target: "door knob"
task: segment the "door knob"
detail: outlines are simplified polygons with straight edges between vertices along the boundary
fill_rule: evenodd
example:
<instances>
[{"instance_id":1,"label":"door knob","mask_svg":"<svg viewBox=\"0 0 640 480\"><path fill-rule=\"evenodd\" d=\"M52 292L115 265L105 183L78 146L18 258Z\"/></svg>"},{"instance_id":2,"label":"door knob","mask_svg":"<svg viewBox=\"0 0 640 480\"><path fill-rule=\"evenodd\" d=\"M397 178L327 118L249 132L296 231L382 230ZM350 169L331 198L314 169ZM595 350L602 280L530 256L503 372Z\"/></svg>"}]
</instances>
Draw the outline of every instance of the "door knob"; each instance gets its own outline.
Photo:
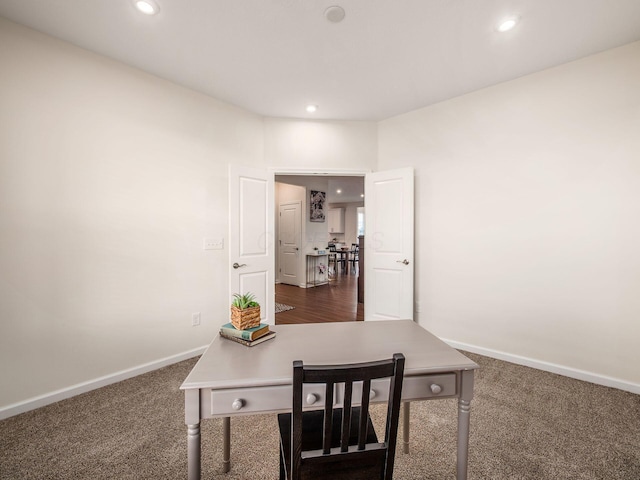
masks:
<instances>
[{"instance_id":1,"label":"door knob","mask_svg":"<svg viewBox=\"0 0 640 480\"><path fill-rule=\"evenodd\" d=\"M401 261L399 260L398 259L397 263L401 263L405 265L409 265L409 261L406 259L405 259Z\"/></svg>"},{"instance_id":2,"label":"door knob","mask_svg":"<svg viewBox=\"0 0 640 480\"><path fill-rule=\"evenodd\" d=\"M238 269L239 268L244 267L247 265L245 264L239 264L236 262L232 265L234 269Z\"/></svg>"}]
</instances>

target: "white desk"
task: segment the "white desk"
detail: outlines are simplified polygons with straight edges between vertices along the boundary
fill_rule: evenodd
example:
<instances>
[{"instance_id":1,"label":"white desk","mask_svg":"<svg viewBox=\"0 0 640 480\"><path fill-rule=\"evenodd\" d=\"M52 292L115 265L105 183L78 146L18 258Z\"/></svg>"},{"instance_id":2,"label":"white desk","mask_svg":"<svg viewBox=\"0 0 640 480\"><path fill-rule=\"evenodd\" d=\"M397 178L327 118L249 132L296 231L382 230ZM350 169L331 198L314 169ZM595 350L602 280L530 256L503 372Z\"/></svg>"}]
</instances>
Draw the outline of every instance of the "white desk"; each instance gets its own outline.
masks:
<instances>
[{"instance_id":1,"label":"white desk","mask_svg":"<svg viewBox=\"0 0 640 480\"><path fill-rule=\"evenodd\" d=\"M200 424L201 419L223 416L223 460L226 472L230 467L230 416L260 413L287 411L291 409L292 395L292 362L299 359L309 364L351 363L389 358L395 353L403 353L406 358L402 396L403 402L458 397L457 480L465 480L467 476L470 406L473 395L474 370L479 366L410 320L390 320L392 321L348 322L299 325L280 325L270 327L278 333L275 339L250 348L216 337L180 387L185 393L185 419L187 426L188 464L188 479L195 480L200 478L201 453ZM373 401L384 401L384 386L373 387L380 389ZM338 389L333 402L339 405L342 397ZM408 403L405 403L405 426L408 427ZM408 428L405 428L405 442L408 442ZM325 401L319 397L319 409Z\"/></svg>"}]
</instances>

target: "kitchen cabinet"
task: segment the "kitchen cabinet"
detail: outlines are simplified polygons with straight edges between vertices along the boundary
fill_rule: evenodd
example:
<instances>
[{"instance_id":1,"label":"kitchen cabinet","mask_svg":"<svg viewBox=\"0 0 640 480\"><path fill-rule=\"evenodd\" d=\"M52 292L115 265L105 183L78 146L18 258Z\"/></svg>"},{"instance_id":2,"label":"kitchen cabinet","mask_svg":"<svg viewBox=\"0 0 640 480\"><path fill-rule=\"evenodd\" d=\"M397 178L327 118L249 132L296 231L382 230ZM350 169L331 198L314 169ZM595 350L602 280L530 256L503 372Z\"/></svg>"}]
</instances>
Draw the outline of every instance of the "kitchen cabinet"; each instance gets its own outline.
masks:
<instances>
[{"instance_id":1,"label":"kitchen cabinet","mask_svg":"<svg viewBox=\"0 0 640 480\"><path fill-rule=\"evenodd\" d=\"M345 221L344 208L331 208L328 212L328 233L345 233Z\"/></svg>"}]
</instances>

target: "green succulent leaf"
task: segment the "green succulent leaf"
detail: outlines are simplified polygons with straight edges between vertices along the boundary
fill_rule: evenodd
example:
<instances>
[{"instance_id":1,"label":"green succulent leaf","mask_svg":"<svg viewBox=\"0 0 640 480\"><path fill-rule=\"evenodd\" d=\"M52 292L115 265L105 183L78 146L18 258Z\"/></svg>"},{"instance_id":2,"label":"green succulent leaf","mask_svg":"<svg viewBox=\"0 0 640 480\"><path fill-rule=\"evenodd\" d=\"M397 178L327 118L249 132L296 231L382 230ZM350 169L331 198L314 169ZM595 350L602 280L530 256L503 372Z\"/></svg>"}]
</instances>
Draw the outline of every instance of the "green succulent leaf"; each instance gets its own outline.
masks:
<instances>
[{"instance_id":1,"label":"green succulent leaf","mask_svg":"<svg viewBox=\"0 0 640 480\"><path fill-rule=\"evenodd\" d=\"M235 293L233 296L232 306L235 306L236 308L243 309L260 306L256 300L255 295L249 292L246 293L241 295L242 294Z\"/></svg>"}]
</instances>

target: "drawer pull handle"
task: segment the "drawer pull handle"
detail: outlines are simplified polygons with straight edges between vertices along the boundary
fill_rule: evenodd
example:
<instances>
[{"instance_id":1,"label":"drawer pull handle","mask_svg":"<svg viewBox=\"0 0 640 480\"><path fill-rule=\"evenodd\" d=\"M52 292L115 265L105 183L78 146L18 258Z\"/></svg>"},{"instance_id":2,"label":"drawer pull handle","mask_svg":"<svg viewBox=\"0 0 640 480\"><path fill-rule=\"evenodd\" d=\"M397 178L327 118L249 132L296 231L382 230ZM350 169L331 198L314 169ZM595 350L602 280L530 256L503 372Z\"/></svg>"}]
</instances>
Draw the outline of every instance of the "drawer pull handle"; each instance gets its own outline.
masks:
<instances>
[{"instance_id":1,"label":"drawer pull handle","mask_svg":"<svg viewBox=\"0 0 640 480\"><path fill-rule=\"evenodd\" d=\"M442 392L442 388L440 385L436 384L431 384L430 387L431 392L436 395Z\"/></svg>"},{"instance_id":2,"label":"drawer pull handle","mask_svg":"<svg viewBox=\"0 0 640 480\"><path fill-rule=\"evenodd\" d=\"M232 404L232 408L235 410L239 410L243 407L245 403L244 400L240 399L235 399Z\"/></svg>"},{"instance_id":3,"label":"drawer pull handle","mask_svg":"<svg viewBox=\"0 0 640 480\"><path fill-rule=\"evenodd\" d=\"M369 397L371 398L369 399L374 399L376 397L377 393L374 389L371 389Z\"/></svg>"},{"instance_id":4,"label":"drawer pull handle","mask_svg":"<svg viewBox=\"0 0 640 480\"><path fill-rule=\"evenodd\" d=\"M318 395L317 395L313 393L309 393L306 398L306 403L309 405L313 405L319 399Z\"/></svg>"}]
</instances>

